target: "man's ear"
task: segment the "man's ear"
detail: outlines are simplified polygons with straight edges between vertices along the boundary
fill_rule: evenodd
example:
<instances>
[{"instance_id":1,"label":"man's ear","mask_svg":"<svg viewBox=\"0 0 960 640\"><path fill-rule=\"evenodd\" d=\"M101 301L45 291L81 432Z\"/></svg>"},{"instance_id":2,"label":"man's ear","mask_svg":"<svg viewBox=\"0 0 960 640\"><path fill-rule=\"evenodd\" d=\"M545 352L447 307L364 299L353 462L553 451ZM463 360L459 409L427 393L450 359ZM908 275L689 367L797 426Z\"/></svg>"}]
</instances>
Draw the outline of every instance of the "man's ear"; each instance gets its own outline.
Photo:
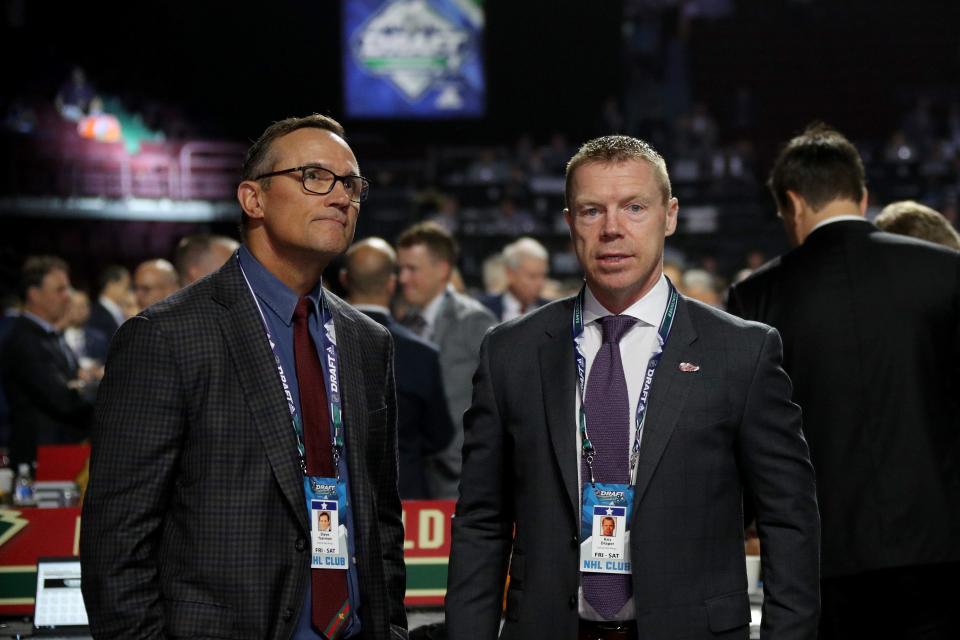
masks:
<instances>
[{"instance_id":1,"label":"man's ear","mask_svg":"<svg viewBox=\"0 0 960 640\"><path fill-rule=\"evenodd\" d=\"M866 215L866 213L869 201L869 195L868 191L865 187L862 196L859 203L859 208L861 215Z\"/></svg>"},{"instance_id":2,"label":"man's ear","mask_svg":"<svg viewBox=\"0 0 960 640\"><path fill-rule=\"evenodd\" d=\"M338 278L341 285L344 289L346 291L349 293L349 289L350 289L348 284L349 280L346 268L341 268L339 272Z\"/></svg>"},{"instance_id":3,"label":"man's ear","mask_svg":"<svg viewBox=\"0 0 960 640\"><path fill-rule=\"evenodd\" d=\"M245 214L251 218L260 219L264 218L263 201L263 194L261 185L255 181L249 180L245 180L238 185L237 192L237 198L239 203Z\"/></svg>"},{"instance_id":4,"label":"man's ear","mask_svg":"<svg viewBox=\"0 0 960 640\"><path fill-rule=\"evenodd\" d=\"M793 216L794 217L799 215L807 209L807 201L799 194L791 189L786 192L790 205L791 211L782 212Z\"/></svg>"}]
</instances>

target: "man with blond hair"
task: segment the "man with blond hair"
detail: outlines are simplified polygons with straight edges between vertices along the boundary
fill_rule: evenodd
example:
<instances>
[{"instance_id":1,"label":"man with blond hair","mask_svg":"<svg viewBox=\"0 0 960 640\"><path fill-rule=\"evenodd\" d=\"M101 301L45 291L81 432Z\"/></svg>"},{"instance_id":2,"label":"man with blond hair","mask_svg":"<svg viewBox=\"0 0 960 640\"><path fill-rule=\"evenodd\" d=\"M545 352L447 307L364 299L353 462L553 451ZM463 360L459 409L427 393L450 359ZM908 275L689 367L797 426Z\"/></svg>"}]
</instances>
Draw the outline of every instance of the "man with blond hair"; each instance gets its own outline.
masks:
<instances>
[{"instance_id":1,"label":"man with blond hair","mask_svg":"<svg viewBox=\"0 0 960 640\"><path fill-rule=\"evenodd\" d=\"M464 640L539 638L556 639L747 638L751 615L747 588L742 501L745 494L756 495L765 567L763 629L772 638L806 640L815 637L818 608L818 522L813 473L801 428L801 410L790 401L790 381L780 366L781 346L777 332L680 296L662 273L664 242L676 229L679 208L662 157L644 141L624 136L610 136L586 142L568 163L565 218L577 256L585 272L585 285L577 296L554 302L488 332L482 345L472 405L466 415L462 478L453 531L446 606L449 637ZM621 518L625 526L606 529L611 535L595 535L607 516ZM500 633L503 587L509 569L505 623Z\"/></svg>"}]
</instances>

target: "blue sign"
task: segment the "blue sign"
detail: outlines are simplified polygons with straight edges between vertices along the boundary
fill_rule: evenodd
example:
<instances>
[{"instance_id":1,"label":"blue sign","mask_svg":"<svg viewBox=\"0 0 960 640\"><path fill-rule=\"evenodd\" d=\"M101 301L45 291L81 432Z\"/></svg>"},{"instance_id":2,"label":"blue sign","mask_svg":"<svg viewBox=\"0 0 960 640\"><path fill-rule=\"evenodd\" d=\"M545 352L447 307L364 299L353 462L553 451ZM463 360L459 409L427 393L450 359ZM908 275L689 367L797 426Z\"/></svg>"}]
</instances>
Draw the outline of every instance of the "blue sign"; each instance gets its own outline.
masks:
<instances>
[{"instance_id":1,"label":"blue sign","mask_svg":"<svg viewBox=\"0 0 960 640\"><path fill-rule=\"evenodd\" d=\"M345 0L343 12L343 50L345 112L350 118L450 118L483 117L485 109L485 81L482 56L484 17L481 0Z\"/></svg>"}]
</instances>

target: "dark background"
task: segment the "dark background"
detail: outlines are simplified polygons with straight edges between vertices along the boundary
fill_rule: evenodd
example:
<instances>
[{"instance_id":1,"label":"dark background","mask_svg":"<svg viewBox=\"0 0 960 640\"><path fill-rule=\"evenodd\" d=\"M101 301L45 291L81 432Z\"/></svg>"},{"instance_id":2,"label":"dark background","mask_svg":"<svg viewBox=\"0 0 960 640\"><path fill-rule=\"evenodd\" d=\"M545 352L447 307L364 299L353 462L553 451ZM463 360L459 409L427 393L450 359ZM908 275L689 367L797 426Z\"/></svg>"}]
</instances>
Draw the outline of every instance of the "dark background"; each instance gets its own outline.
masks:
<instances>
[{"instance_id":1,"label":"dark background","mask_svg":"<svg viewBox=\"0 0 960 640\"><path fill-rule=\"evenodd\" d=\"M849 0L733 0L733 11L724 17L689 19L682 7L665 0L497 0L485 2L488 112L484 119L460 121L351 121L342 117L340 1L276 0L270 3L156 2L43 3L30 0L0 0L1 105L14 99L50 101L74 65L82 66L99 94L117 95L133 110L147 101L178 105L199 137L247 142L257 137L272 120L319 111L342 119L361 163L390 153L407 158L427 153L430 145L512 145L525 134L541 145L560 131L573 146L603 131L600 109L607 100L646 100L630 87L642 63L648 76L675 73L660 62L667 47L681 44L690 104L704 103L718 120L721 143L745 134L726 125L736 112L735 95L741 87L751 91L755 123L747 135L755 152L756 204L767 218L766 225L743 228L769 256L786 248L761 183L780 144L815 119L827 121L855 140L881 144L898 128L919 94L939 98L937 110L960 94L960 2ZM74 264L75 281L89 285L102 265L114 261L132 266L145 256L167 255L168 246L153 246L154 227L172 223L26 219L0 212L0 269L11 275L26 254L90 255L89 264ZM640 62L631 45L627 21L658 26L660 51ZM693 256L710 251L717 237L694 237ZM207 225L213 232L236 234L232 222ZM937 126L945 126L944 114L933 110ZM197 225L184 224L182 233L198 232Z\"/></svg>"}]
</instances>

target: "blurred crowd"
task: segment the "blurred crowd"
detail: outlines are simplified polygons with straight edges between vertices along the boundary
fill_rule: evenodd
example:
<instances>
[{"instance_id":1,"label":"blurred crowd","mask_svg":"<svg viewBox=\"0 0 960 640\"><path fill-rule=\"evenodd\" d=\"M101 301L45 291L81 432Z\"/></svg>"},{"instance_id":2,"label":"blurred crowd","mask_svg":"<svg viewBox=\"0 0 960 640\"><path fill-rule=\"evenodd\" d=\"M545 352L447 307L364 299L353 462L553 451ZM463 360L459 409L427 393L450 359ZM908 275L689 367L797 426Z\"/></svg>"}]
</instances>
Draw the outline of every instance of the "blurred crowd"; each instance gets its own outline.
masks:
<instances>
[{"instance_id":1,"label":"blurred crowd","mask_svg":"<svg viewBox=\"0 0 960 640\"><path fill-rule=\"evenodd\" d=\"M488 327L514 319L553 300L577 294L582 285L582 276L552 278L550 269L556 258L534 236L521 236L482 260L482 287L467 287L457 267L461 256L456 236L440 214L404 230L393 246L382 238L369 237L357 242L343 260L338 277L328 279L325 286L382 320L395 334L395 341L416 343L404 362L397 362L400 393L410 396L401 405L401 490L404 498L455 498L458 455L462 434L462 416L470 401L471 383L479 342ZM56 256L32 256L24 262L16 295L7 295L0 318L0 357L2 361L2 387L0 391L0 446L7 446L12 463L35 461L37 445L85 441L110 339L123 322L222 266L238 250L238 241L224 236L200 234L181 238L173 255L144 260L131 271L122 265L110 265L100 272L96 288L88 292L71 287L69 264ZM722 276L710 258L692 266L668 246L663 271L683 295L724 310L728 289L768 261L761 251L749 251L732 280ZM881 229L960 249L960 237L950 221L936 210L915 201L899 201L886 206L874 221ZM416 379L421 389L406 389ZM408 365L413 367L409 375L399 376Z\"/></svg>"}]
</instances>

